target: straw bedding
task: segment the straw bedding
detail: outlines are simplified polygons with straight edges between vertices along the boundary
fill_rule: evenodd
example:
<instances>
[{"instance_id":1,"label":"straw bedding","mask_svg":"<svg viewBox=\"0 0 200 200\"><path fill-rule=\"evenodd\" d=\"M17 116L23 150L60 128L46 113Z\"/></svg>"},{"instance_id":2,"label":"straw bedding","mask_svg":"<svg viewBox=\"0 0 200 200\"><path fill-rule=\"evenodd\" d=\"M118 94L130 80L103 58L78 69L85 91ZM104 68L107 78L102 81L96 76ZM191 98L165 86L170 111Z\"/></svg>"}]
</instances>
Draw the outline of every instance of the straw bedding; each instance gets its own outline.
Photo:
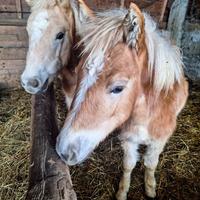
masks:
<instances>
[{"instance_id":1,"label":"straw bedding","mask_svg":"<svg viewBox=\"0 0 200 200\"><path fill-rule=\"evenodd\" d=\"M195 200L200 198L200 110L200 87L194 85L191 86L190 97L186 106L178 120L177 130L170 140L161 156L156 175L157 179L157 199L163 200L170 199L176 199L180 200L187 199L191 199ZM29 155L30 147L30 111L31 105L30 96L21 90L0 91L0 200L15 200L24 199L28 184ZM73 184L79 200L109 200L114 198L122 172L122 157L123 153L117 138L117 133L113 133L108 139L99 146L88 160L79 166L71 167L71 172ZM141 161L133 171L131 186L128 199L142 200L146 198L144 194L144 185L143 181L144 167ZM64 120L65 114L63 107L65 106L61 91L57 90L57 95L58 105L57 107L59 124L61 127ZM141 153L145 149L141 147Z\"/></svg>"}]
</instances>

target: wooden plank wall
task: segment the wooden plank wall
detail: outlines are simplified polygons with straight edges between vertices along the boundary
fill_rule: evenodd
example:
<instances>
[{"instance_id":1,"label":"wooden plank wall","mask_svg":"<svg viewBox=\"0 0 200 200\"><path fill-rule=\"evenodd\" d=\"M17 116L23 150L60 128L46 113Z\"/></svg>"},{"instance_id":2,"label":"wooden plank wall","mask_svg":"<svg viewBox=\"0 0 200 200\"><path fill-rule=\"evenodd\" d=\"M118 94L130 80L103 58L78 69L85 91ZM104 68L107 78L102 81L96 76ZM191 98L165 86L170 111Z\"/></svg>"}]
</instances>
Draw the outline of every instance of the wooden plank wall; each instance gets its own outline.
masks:
<instances>
[{"instance_id":1,"label":"wooden plank wall","mask_svg":"<svg viewBox=\"0 0 200 200\"><path fill-rule=\"evenodd\" d=\"M25 1L26 0L0 0L0 19L12 19L23 18L27 18L30 10L28 6Z\"/></svg>"},{"instance_id":2,"label":"wooden plank wall","mask_svg":"<svg viewBox=\"0 0 200 200\"><path fill-rule=\"evenodd\" d=\"M91 8L101 10L108 9L111 7L120 7L120 6L124 1L124 6L128 8L130 4L130 2L134 2L135 3L146 12L151 14L157 22L159 22L161 17L163 13L162 14L164 4L166 4L166 8L164 14L164 22L166 22L169 11L170 5L173 0L103 0L105 1L99 0L86 0L87 3ZM165 28L166 23L160 25L164 28Z\"/></svg>"},{"instance_id":3,"label":"wooden plank wall","mask_svg":"<svg viewBox=\"0 0 200 200\"><path fill-rule=\"evenodd\" d=\"M26 21L29 15L30 10L28 6L25 2L25 0L0 0L0 88L15 87L20 87L20 83L19 79L20 75L24 68L25 64L26 55L28 44L28 39L27 34L25 29ZM140 8L144 8L146 11L150 13L159 21L162 11L163 4L165 0L125 0L124 4L127 8L129 4L132 1L139 5ZM101 10L113 7L120 7L122 0L86 0L86 3L92 8L96 10Z\"/></svg>"},{"instance_id":4,"label":"wooden plank wall","mask_svg":"<svg viewBox=\"0 0 200 200\"><path fill-rule=\"evenodd\" d=\"M25 27L27 18L29 14L29 8L25 1L26 0L0 0L0 88L15 87L20 87L19 80L20 75L25 65L26 54L28 46L28 39Z\"/></svg>"}]
</instances>

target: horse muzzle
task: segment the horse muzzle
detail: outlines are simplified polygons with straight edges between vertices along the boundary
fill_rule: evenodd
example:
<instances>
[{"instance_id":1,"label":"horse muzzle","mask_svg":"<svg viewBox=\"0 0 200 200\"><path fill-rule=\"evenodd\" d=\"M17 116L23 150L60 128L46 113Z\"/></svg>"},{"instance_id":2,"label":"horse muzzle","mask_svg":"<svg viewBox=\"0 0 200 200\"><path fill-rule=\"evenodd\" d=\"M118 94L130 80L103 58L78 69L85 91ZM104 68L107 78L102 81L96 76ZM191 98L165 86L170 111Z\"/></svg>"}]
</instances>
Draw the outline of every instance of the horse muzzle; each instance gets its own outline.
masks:
<instances>
[{"instance_id":1,"label":"horse muzzle","mask_svg":"<svg viewBox=\"0 0 200 200\"><path fill-rule=\"evenodd\" d=\"M37 94L45 92L47 90L49 83L49 79L48 79L44 82L39 79L35 77L27 79L26 79L22 77L21 78L21 84L22 86L26 91L27 92L31 94Z\"/></svg>"}]
</instances>

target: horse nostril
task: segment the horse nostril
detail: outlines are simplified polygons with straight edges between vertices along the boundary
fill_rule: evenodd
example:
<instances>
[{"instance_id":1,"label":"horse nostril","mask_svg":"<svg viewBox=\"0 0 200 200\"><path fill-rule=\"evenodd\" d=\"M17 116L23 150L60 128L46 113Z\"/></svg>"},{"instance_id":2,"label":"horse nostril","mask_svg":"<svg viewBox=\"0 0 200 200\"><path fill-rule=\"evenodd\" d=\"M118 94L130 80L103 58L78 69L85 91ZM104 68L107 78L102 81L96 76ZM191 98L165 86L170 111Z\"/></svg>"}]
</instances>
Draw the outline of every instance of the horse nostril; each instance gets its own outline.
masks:
<instances>
[{"instance_id":1,"label":"horse nostril","mask_svg":"<svg viewBox=\"0 0 200 200\"><path fill-rule=\"evenodd\" d=\"M28 83L31 87L36 88L39 86L39 81L36 79L32 79L28 81Z\"/></svg>"},{"instance_id":2,"label":"horse nostril","mask_svg":"<svg viewBox=\"0 0 200 200\"><path fill-rule=\"evenodd\" d=\"M76 152L75 152L71 150L69 150L67 154L66 154L61 153L60 155L61 159L69 165L73 165L77 163L77 157Z\"/></svg>"},{"instance_id":3,"label":"horse nostril","mask_svg":"<svg viewBox=\"0 0 200 200\"><path fill-rule=\"evenodd\" d=\"M61 154L61 158L66 161L68 160L69 156L62 153Z\"/></svg>"}]
</instances>

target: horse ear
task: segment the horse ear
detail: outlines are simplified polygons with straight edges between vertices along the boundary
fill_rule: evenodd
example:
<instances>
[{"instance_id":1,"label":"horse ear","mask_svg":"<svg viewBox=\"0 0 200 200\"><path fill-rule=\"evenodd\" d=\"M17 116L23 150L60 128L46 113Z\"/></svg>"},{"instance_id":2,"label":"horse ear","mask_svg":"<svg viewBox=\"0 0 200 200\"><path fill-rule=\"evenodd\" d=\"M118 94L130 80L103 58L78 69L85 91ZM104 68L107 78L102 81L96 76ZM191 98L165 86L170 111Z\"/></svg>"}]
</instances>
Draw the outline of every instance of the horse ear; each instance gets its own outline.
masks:
<instances>
[{"instance_id":1,"label":"horse ear","mask_svg":"<svg viewBox=\"0 0 200 200\"><path fill-rule=\"evenodd\" d=\"M87 18L91 17L93 15L93 11L89 8L83 0L78 0L79 4L80 11L82 15L82 17Z\"/></svg>"},{"instance_id":2,"label":"horse ear","mask_svg":"<svg viewBox=\"0 0 200 200\"><path fill-rule=\"evenodd\" d=\"M76 23L76 29L79 35L82 36L82 32L83 24L87 22L88 20L94 16L93 11L88 7L84 1L85 0L71 0L71 5L74 12L75 19Z\"/></svg>"},{"instance_id":3,"label":"horse ear","mask_svg":"<svg viewBox=\"0 0 200 200\"><path fill-rule=\"evenodd\" d=\"M60 2L62 7L67 9L68 8L70 7L70 0L60 0Z\"/></svg>"},{"instance_id":4,"label":"horse ear","mask_svg":"<svg viewBox=\"0 0 200 200\"><path fill-rule=\"evenodd\" d=\"M27 4L31 7L33 6L33 1L31 0L25 0Z\"/></svg>"},{"instance_id":5,"label":"horse ear","mask_svg":"<svg viewBox=\"0 0 200 200\"><path fill-rule=\"evenodd\" d=\"M133 48L137 48L135 49L138 50L141 42L143 41L144 37L144 16L141 11L136 4L132 3L131 2L128 13L125 18L124 23L124 37L128 45Z\"/></svg>"},{"instance_id":6,"label":"horse ear","mask_svg":"<svg viewBox=\"0 0 200 200\"><path fill-rule=\"evenodd\" d=\"M88 21L86 20L91 17L92 15L93 17L93 11L88 7L84 1L85 0L75 0L75 2L77 6L79 16L79 20L82 22Z\"/></svg>"}]
</instances>

